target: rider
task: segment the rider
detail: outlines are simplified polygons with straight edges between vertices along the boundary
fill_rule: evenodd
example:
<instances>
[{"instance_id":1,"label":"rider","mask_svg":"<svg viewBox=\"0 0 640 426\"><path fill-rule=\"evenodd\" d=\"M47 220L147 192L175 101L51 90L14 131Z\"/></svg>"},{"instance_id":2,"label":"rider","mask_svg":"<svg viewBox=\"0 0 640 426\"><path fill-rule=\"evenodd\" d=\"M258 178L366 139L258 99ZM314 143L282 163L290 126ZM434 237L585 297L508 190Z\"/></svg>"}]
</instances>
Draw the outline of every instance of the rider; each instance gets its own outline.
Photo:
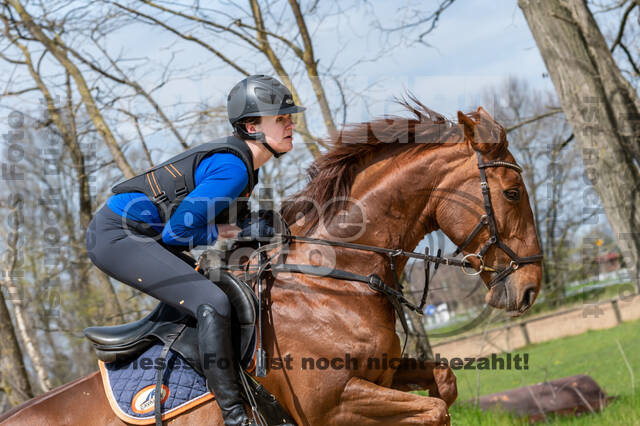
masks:
<instances>
[{"instance_id":1,"label":"rider","mask_svg":"<svg viewBox=\"0 0 640 426\"><path fill-rule=\"evenodd\" d=\"M201 364L209 388L215 396L227 425L252 424L244 409L237 365L234 360L230 324L231 305L224 292L183 260L181 252L196 246L213 244L218 237L231 238L241 229L227 222L233 210L232 202L240 197L248 197L257 182L259 168L272 157L278 157L292 149L293 124L291 114L305 111L304 107L296 106L289 90L276 79L263 75L253 75L239 82L230 92L227 101L229 119L234 130L234 135L193 148L113 187L114 194L96 214L87 231L87 249L93 263L110 276L196 318Z\"/></svg>"}]
</instances>

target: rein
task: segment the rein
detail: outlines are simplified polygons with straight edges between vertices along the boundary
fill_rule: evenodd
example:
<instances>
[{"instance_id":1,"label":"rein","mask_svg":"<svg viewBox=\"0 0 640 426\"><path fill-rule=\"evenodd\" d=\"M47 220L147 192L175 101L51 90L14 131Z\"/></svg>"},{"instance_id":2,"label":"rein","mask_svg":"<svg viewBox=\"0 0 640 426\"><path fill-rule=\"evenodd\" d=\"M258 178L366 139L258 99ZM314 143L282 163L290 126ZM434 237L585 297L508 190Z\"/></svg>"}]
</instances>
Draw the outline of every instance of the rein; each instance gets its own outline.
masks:
<instances>
[{"instance_id":1,"label":"rein","mask_svg":"<svg viewBox=\"0 0 640 426\"><path fill-rule=\"evenodd\" d=\"M322 277L327 277L347 281L355 281L367 284L371 290L384 295L394 309L405 333L405 339L402 351L404 353L409 333L409 328L403 307L405 307L423 316L429 288L431 263L434 263L434 272L442 264L462 267L464 273L470 275L477 275L467 273L465 267L471 267L470 263L462 260L440 256L440 249L437 256L430 256L428 246L424 254L415 252L358 244L291 235L287 225L282 221L285 226L286 233L281 235L281 240L258 248L252 254L250 258L244 266L237 266L228 265L228 269L244 270L247 282L252 279L251 275L259 280L266 271L270 271L274 276L281 272L297 273ZM248 272L252 259L257 255L260 260L265 252L289 246L290 242L295 242L340 247L372 252L387 255L394 279L395 288L386 284L383 279L376 274L371 274L367 276L346 271L323 266L300 264L272 263L273 259L280 254L280 250L273 254L264 262L260 261L256 274L250 274ZM408 300L404 296L395 265L395 258L399 256L420 259L425 262L425 282L421 302L418 306Z\"/></svg>"},{"instance_id":2,"label":"rein","mask_svg":"<svg viewBox=\"0 0 640 426\"><path fill-rule=\"evenodd\" d=\"M279 241L260 247L253 252L248 262L243 266L229 265L228 269L239 270L244 270L248 278L261 276L265 271L299 273L367 283L374 290L392 295L398 298L402 304L412 310L421 314L424 306L429 285L426 279L421 305L417 306L404 298L395 267L395 258L400 256L424 260L427 278L430 264L434 264L436 269L442 264L461 267L466 275L478 275L468 273L466 268L472 268L471 262L454 258L429 255L427 246L424 254L397 249L390 249L381 247L299 236L282 234ZM389 287L376 273L367 276L323 266L300 264L272 263L272 261L280 252L273 254L259 267L256 273L252 274L247 273L252 259L262 253L288 246L291 242L295 242L347 248L388 255L395 282L397 288ZM483 266L484 270L495 271L492 267Z\"/></svg>"}]
</instances>

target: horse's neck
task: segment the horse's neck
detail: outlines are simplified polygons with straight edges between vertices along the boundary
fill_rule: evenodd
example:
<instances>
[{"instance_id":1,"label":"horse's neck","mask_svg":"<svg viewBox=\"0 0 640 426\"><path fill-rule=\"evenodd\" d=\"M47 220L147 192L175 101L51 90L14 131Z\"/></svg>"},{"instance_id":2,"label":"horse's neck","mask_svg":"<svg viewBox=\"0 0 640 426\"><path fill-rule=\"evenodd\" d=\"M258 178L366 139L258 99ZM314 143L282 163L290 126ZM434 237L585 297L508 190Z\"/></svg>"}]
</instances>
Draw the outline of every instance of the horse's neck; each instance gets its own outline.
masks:
<instances>
[{"instance_id":1,"label":"horse's neck","mask_svg":"<svg viewBox=\"0 0 640 426\"><path fill-rule=\"evenodd\" d=\"M439 228L435 219L437 200L431 197L433 188L437 187L448 174L454 172L456 164L461 163L460 148L454 145L443 145L430 149L418 149L412 147L401 153L381 159L375 159L357 175L352 188L350 198L355 201L348 210L337 216L325 226L319 226L312 236L319 238L348 241L361 244L412 251L424 236ZM344 262L352 270L355 264L357 268L369 271L376 268L379 273L388 274L388 263L384 256L374 256L369 252L359 252L337 249L335 255L335 263L337 267L345 267ZM398 266L403 268L407 259L398 259Z\"/></svg>"}]
</instances>

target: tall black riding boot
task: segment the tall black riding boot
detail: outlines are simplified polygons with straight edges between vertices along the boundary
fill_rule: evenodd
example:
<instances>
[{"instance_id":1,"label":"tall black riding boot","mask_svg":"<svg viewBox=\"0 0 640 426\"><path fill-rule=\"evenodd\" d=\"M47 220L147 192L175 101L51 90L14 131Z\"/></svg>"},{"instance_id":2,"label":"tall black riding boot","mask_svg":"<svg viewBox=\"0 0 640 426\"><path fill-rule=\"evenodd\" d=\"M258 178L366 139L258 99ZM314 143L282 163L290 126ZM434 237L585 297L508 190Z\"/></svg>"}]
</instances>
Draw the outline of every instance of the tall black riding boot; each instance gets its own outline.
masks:
<instances>
[{"instance_id":1,"label":"tall black riding boot","mask_svg":"<svg viewBox=\"0 0 640 426\"><path fill-rule=\"evenodd\" d=\"M198 306L197 315L197 327L200 359L202 368L207 381L208 387L214 395L221 409L224 421L226 426L255 425L254 421L246 414L243 402L241 385L239 381L238 368L234 357L231 333L231 323L230 318L222 316L210 305L205 304Z\"/></svg>"}]
</instances>

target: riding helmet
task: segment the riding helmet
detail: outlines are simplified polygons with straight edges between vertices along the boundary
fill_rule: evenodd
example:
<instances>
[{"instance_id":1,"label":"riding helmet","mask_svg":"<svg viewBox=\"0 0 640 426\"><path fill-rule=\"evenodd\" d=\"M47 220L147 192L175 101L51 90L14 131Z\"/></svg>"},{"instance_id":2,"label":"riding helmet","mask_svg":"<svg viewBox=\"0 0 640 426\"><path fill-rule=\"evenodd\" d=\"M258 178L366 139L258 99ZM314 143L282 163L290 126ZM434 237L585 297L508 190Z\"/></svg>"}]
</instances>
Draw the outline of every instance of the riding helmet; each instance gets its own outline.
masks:
<instances>
[{"instance_id":1,"label":"riding helmet","mask_svg":"<svg viewBox=\"0 0 640 426\"><path fill-rule=\"evenodd\" d=\"M233 87L228 96L227 103L227 108L229 120L234 127L239 120L249 117L268 116L297 113L305 110L307 108L295 105L290 91L281 82L274 78L264 75L252 75L242 80Z\"/></svg>"}]
</instances>

